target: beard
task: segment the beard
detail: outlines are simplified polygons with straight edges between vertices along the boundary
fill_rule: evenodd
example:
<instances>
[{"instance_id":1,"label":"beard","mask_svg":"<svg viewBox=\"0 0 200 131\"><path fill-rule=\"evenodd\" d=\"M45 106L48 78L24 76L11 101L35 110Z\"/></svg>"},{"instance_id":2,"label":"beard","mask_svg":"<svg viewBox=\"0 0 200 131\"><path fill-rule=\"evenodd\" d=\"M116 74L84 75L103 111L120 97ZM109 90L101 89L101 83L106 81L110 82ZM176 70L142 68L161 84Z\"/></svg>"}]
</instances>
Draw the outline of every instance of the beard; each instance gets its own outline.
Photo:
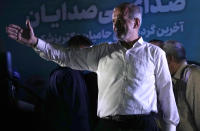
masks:
<instances>
[{"instance_id":1,"label":"beard","mask_svg":"<svg viewBox=\"0 0 200 131\"><path fill-rule=\"evenodd\" d=\"M115 30L116 37L120 40L124 40L126 37L128 33L128 28L125 26L118 26L116 32Z\"/></svg>"},{"instance_id":2,"label":"beard","mask_svg":"<svg viewBox=\"0 0 200 131\"><path fill-rule=\"evenodd\" d=\"M116 37L121 40L124 40L126 38L127 34L128 33L124 30L118 30L116 33Z\"/></svg>"}]
</instances>

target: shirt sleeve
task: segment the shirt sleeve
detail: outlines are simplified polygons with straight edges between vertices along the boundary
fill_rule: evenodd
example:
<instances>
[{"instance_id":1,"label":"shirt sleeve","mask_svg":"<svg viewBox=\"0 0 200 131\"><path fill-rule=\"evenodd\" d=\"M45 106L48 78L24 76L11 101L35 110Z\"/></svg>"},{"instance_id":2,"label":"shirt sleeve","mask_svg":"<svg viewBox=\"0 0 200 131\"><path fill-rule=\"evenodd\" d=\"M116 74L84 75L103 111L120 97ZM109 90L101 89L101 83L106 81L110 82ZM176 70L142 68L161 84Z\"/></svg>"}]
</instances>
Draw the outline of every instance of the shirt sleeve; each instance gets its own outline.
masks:
<instances>
[{"instance_id":1,"label":"shirt sleeve","mask_svg":"<svg viewBox=\"0 0 200 131\"><path fill-rule=\"evenodd\" d=\"M188 103L192 112L192 113L196 127L197 127L197 130L200 130L200 68L194 68L196 69L192 70L191 75L189 78L187 85L187 89L186 96Z\"/></svg>"},{"instance_id":2,"label":"shirt sleeve","mask_svg":"<svg viewBox=\"0 0 200 131\"><path fill-rule=\"evenodd\" d=\"M162 116L164 123L164 130L169 131L175 131L180 119L179 116L175 100L173 90L171 76L169 70L167 61L165 53L161 50L157 50L155 58L155 73L156 81L155 79L156 85L156 87L158 96L158 100L160 104L162 113L163 116Z\"/></svg>"},{"instance_id":3,"label":"shirt sleeve","mask_svg":"<svg viewBox=\"0 0 200 131\"><path fill-rule=\"evenodd\" d=\"M96 72L98 65L100 55L102 52L103 48L102 47L104 46L95 46L87 48L75 49L67 48L63 48L63 47L59 45L53 44L48 43L40 39L38 39L38 43L36 47L34 49L40 56L41 57L47 60L53 61L63 67L69 67L73 69L80 70L87 70Z\"/></svg>"}]
</instances>

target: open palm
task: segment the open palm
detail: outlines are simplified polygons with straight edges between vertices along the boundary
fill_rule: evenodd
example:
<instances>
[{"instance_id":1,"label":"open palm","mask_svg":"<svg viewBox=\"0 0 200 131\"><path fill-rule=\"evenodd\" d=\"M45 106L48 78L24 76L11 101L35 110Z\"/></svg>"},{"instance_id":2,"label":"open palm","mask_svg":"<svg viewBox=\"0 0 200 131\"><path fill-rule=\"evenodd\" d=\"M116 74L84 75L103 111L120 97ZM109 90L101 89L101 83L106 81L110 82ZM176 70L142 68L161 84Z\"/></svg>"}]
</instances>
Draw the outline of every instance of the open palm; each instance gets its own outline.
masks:
<instances>
[{"instance_id":1,"label":"open palm","mask_svg":"<svg viewBox=\"0 0 200 131\"><path fill-rule=\"evenodd\" d=\"M15 40L22 44L26 45L30 47L34 47L37 43L37 37L35 37L32 26L31 25L29 20L26 21L27 28L24 29L17 25L11 24L7 27L6 26L6 31L8 35L10 38Z\"/></svg>"}]
</instances>

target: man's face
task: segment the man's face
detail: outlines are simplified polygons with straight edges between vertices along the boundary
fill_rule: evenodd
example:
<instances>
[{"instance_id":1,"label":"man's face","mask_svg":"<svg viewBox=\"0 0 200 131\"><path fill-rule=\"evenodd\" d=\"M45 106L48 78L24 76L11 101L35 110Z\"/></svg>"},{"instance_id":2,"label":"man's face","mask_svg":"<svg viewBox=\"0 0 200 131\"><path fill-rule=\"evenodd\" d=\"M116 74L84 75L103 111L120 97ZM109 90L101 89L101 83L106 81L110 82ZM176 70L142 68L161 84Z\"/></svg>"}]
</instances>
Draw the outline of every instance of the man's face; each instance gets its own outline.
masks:
<instances>
[{"instance_id":1,"label":"man's face","mask_svg":"<svg viewBox=\"0 0 200 131\"><path fill-rule=\"evenodd\" d=\"M134 19L131 19L127 16L129 16L127 11L122 11L119 9L114 9L112 17L113 25L113 30L116 34L117 38L121 40L127 40L128 38L132 36L134 25Z\"/></svg>"}]
</instances>

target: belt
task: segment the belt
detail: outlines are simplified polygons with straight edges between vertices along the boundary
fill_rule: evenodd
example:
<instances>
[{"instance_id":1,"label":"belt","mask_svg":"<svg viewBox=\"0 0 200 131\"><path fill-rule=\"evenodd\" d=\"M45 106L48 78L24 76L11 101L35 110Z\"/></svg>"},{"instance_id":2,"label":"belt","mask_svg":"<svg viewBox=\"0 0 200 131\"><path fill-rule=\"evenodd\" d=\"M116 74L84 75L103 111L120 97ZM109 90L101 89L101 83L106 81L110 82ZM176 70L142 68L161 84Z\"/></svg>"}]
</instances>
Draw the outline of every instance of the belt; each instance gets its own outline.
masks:
<instances>
[{"instance_id":1,"label":"belt","mask_svg":"<svg viewBox=\"0 0 200 131\"><path fill-rule=\"evenodd\" d=\"M102 117L101 119L109 120L116 121L135 121L139 120L143 118L153 116L150 114L141 114L137 115L120 115L110 116Z\"/></svg>"}]
</instances>

